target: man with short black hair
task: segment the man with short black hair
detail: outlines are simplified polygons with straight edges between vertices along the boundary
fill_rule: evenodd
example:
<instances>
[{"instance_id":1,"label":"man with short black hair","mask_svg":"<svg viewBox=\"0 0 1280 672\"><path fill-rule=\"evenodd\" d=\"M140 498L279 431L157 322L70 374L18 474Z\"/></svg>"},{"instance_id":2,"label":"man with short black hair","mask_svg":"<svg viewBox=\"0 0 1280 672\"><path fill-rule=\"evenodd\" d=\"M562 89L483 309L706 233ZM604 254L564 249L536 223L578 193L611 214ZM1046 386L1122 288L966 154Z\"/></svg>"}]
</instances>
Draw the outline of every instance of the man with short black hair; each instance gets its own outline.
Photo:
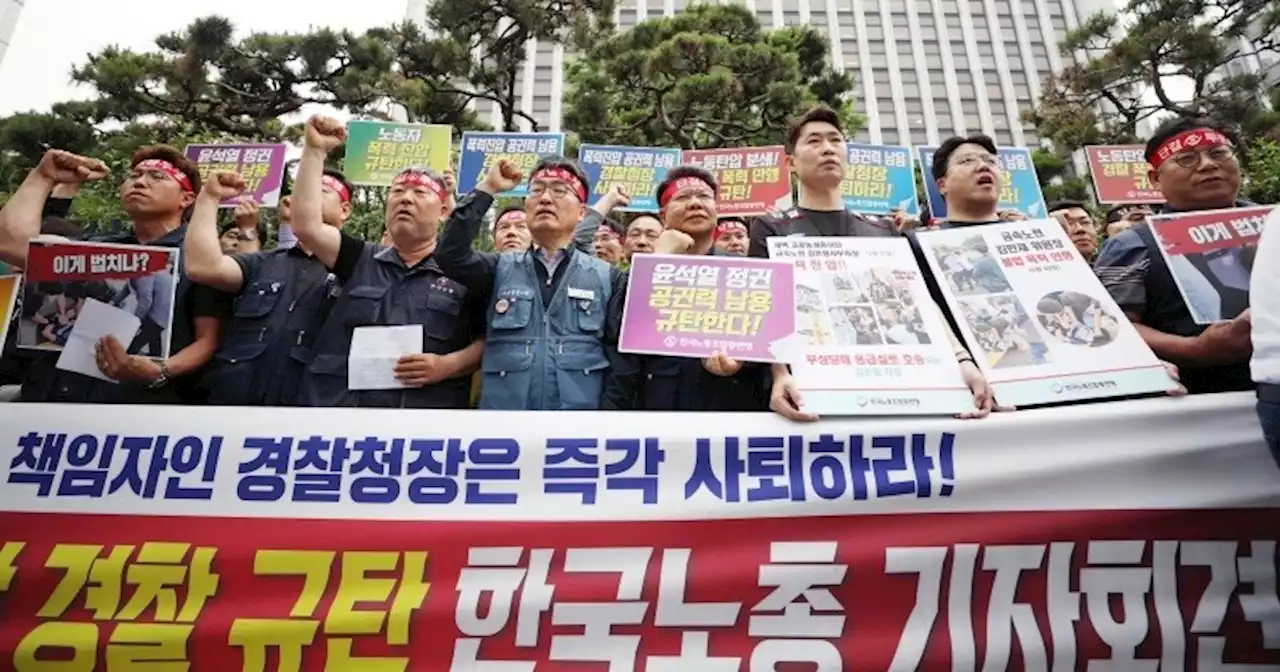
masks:
<instances>
[{"instance_id":1,"label":"man with short black hair","mask_svg":"<svg viewBox=\"0 0 1280 672\"><path fill-rule=\"evenodd\" d=\"M628 263L636 253L652 253L657 242L663 230L662 223L654 214L642 213L634 217L626 228L626 235L624 243L624 256Z\"/></svg>"},{"instance_id":2,"label":"man with short black hair","mask_svg":"<svg viewBox=\"0 0 1280 672\"><path fill-rule=\"evenodd\" d=\"M1117 204L1108 210L1106 218L1105 238L1109 239L1114 237L1138 223L1143 221L1149 216L1155 213L1152 207L1146 204Z\"/></svg>"},{"instance_id":3,"label":"man with short black hair","mask_svg":"<svg viewBox=\"0 0 1280 672\"><path fill-rule=\"evenodd\" d=\"M1084 203L1077 201L1065 200L1053 203L1048 208L1049 214L1057 220L1086 261L1092 263L1097 253L1098 246L1097 239L1097 229L1092 216Z\"/></svg>"},{"instance_id":4,"label":"man with short black hair","mask_svg":"<svg viewBox=\"0 0 1280 672\"><path fill-rule=\"evenodd\" d=\"M1141 222L1111 238L1103 247L1094 266L1096 274L1157 356L1178 366L1184 385L1191 394L1253 389L1248 364L1251 355L1249 310L1245 310L1235 319L1206 326L1195 323L1159 249L1148 223ZM1170 213L1242 207L1251 204L1238 198L1242 177L1233 135L1200 119L1177 117L1158 129L1146 146L1150 182L1161 190L1167 202L1158 211ZM1220 287L1222 294L1243 300L1247 295L1248 274L1243 275L1243 287Z\"/></svg>"},{"instance_id":5,"label":"man with short black hair","mask_svg":"<svg viewBox=\"0 0 1280 672\"><path fill-rule=\"evenodd\" d=\"M505 207L494 220L493 231L494 249L499 252L520 252L528 249L532 242L528 226L527 219L523 206L517 205L513 205Z\"/></svg>"},{"instance_id":6,"label":"man with short black hair","mask_svg":"<svg viewBox=\"0 0 1280 672\"><path fill-rule=\"evenodd\" d=\"M612 265L618 265L624 260L621 227L611 219L605 218L597 228L593 237L593 248L596 257Z\"/></svg>"}]
</instances>

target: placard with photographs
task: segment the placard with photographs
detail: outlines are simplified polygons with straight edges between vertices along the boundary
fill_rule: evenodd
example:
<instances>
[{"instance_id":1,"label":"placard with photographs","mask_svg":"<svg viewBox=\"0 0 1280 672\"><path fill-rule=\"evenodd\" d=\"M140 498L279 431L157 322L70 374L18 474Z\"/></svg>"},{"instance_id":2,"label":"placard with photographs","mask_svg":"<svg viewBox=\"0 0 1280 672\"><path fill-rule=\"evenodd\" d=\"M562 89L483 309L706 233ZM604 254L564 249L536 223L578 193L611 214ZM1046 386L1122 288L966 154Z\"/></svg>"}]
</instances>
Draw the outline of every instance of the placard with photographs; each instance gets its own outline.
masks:
<instances>
[{"instance_id":1,"label":"placard with photographs","mask_svg":"<svg viewBox=\"0 0 1280 672\"><path fill-rule=\"evenodd\" d=\"M798 356L789 358L806 410L823 415L918 415L951 414L973 409L972 396L962 379L941 314L935 309L906 239L777 237L768 239L770 258L796 263L796 323Z\"/></svg>"},{"instance_id":2,"label":"placard with photographs","mask_svg":"<svg viewBox=\"0 0 1280 672\"><path fill-rule=\"evenodd\" d=\"M1160 362L1134 329L1055 220L1033 220L920 232L918 240L967 344L1002 404L1020 406L1167 391L1177 387Z\"/></svg>"}]
</instances>

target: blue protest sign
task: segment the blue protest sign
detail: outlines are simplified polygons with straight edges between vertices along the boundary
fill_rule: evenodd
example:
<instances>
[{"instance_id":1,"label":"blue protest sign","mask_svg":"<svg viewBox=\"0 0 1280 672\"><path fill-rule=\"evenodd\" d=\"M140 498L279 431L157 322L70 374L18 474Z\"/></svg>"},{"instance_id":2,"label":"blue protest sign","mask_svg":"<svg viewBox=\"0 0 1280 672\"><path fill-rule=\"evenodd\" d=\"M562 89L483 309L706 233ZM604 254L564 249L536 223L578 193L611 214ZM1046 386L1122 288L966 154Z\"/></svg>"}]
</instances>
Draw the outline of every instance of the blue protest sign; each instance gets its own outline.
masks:
<instances>
[{"instance_id":1,"label":"blue protest sign","mask_svg":"<svg viewBox=\"0 0 1280 672\"><path fill-rule=\"evenodd\" d=\"M999 147L997 157L1002 181L998 206L999 210L1016 210L1031 219L1047 217L1047 210L1029 148ZM925 177L924 181L932 217L946 218L946 204L931 173L932 159L938 147L930 146L918 146L917 152Z\"/></svg>"},{"instance_id":2,"label":"blue protest sign","mask_svg":"<svg viewBox=\"0 0 1280 672\"><path fill-rule=\"evenodd\" d=\"M515 133L493 132L465 132L462 137L461 147L456 178L456 187L458 195L472 192L482 180L490 165L500 159L505 159L519 166L524 173L524 181L512 191L504 192L501 196L522 197L527 195L530 173L540 159L546 156L563 156L565 138L563 133Z\"/></svg>"},{"instance_id":3,"label":"blue protest sign","mask_svg":"<svg viewBox=\"0 0 1280 672\"><path fill-rule=\"evenodd\" d=\"M578 162L590 181L591 191L588 204L594 204L616 184L621 184L631 198L630 206L621 209L632 211L655 212L659 209L655 192L668 170L678 165L681 159L681 148L653 148L582 144L579 149Z\"/></svg>"},{"instance_id":4,"label":"blue protest sign","mask_svg":"<svg viewBox=\"0 0 1280 672\"><path fill-rule=\"evenodd\" d=\"M897 208L912 216L918 216L920 210L910 149L906 146L847 143L848 167L842 186L842 192L846 207L852 211L869 214L887 214Z\"/></svg>"}]
</instances>

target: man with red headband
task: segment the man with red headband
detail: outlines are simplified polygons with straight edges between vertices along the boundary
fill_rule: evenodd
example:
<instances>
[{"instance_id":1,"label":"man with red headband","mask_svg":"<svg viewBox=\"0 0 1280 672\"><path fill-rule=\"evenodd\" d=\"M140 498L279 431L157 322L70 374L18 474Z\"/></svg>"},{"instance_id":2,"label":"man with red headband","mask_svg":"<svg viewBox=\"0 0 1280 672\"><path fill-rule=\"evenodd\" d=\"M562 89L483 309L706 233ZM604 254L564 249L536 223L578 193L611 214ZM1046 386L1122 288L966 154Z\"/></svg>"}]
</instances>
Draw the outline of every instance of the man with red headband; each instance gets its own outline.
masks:
<instances>
[{"instance_id":1,"label":"man with red headband","mask_svg":"<svg viewBox=\"0 0 1280 672\"><path fill-rule=\"evenodd\" d=\"M493 230L494 249L500 252L521 252L528 249L532 242L528 226L527 217L522 206L508 206L494 219Z\"/></svg>"},{"instance_id":2,"label":"man with red headband","mask_svg":"<svg viewBox=\"0 0 1280 672\"><path fill-rule=\"evenodd\" d=\"M1097 275L1156 355L1178 366L1183 384L1191 394L1254 389L1248 365L1252 350L1250 342L1250 313L1246 309L1236 319L1207 326L1195 324L1146 222L1141 222L1109 239L1100 252L1094 268ZM1146 148L1150 181L1160 189L1167 202L1158 209L1163 213L1184 212L1251 206L1237 197L1242 179L1236 148L1228 134L1200 120L1183 118L1173 120L1154 133ZM1224 303L1234 303L1237 310L1248 305L1248 271L1221 279L1214 272L1207 272ZM1220 263L1227 270L1243 269L1239 259L1204 260L1206 264Z\"/></svg>"},{"instance_id":3,"label":"man with red headband","mask_svg":"<svg viewBox=\"0 0 1280 672\"><path fill-rule=\"evenodd\" d=\"M715 248L718 254L729 256L746 256L748 248L748 230L746 222L742 219L737 217L726 217L720 219L713 236Z\"/></svg>"},{"instance_id":4,"label":"man with red headband","mask_svg":"<svg viewBox=\"0 0 1280 672\"><path fill-rule=\"evenodd\" d=\"M407 168L393 179L386 206L386 226L391 238L390 248L366 242L325 223L323 212L333 184L325 181L324 166L328 153L344 143L347 129L339 122L328 117L312 117L306 125L304 150L293 189L293 226L300 246L310 251L335 277L342 290L310 349L297 349L291 354L306 363L296 398L297 405L420 408L467 408L471 373L476 369L482 348L484 299L443 273L434 257L439 228L448 208L449 196L442 181L425 169ZM422 353L401 356L394 370L399 389L350 389L348 367L355 328L418 325L422 331Z\"/></svg>"},{"instance_id":5,"label":"man with red headband","mask_svg":"<svg viewBox=\"0 0 1280 672\"><path fill-rule=\"evenodd\" d=\"M610 404L605 410L698 411L748 412L767 410L767 365L735 360L721 352L705 359L635 355L622 355L610 383L617 387L617 394L609 394ZM665 228L655 247L656 254L720 255L714 244L717 222L716 197L718 186L714 176L703 168L694 166L679 166L670 170L656 191L660 218Z\"/></svg>"},{"instance_id":6,"label":"man with red headband","mask_svg":"<svg viewBox=\"0 0 1280 672\"><path fill-rule=\"evenodd\" d=\"M42 356L32 363L21 392L21 401L150 404L195 403L202 400L195 382L218 346L221 324L229 315L229 298L210 288L194 283L185 272L185 255L178 255L178 283L173 296L169 358L163 361L126 353L128 346L109 336L98 342L95 354L98 368L118 384L56 369L57 356ZM130 233L94 239L100 242L181 248L188 228L183 222L201 184L197 167L176 148L159 145L140 148L131 158L131 169L120 189L123 208L133 221ZM102 179L108 171L101 161L51 149L0 212L0 258L17 266L25 266L28 242L40 234L42 209L56 185Z\"/></svg>"},{"instance_id":7,"label":"man with red headband","mask_svg":"<svg viewBox=\"0 0 1280 672\"><path fill-rule=\"evenodd\" d=\"M245 182L230 172L210 174L196 201L184 249L188 274L193 280L236 296L233 314L204 381L209 403L244 406L281 406L294 400L302 368L299 354L311 348L341 289L332 273L302 244L261 252L224 256L213 247L220 202L244 193ZM322 179L322 219L326 225L340 230L350 214L353 188L339 171L326 169Z\"/></svg>"},{"instance_id":8,"label":"man with red headband","mask_svg":"<svg viewBox=\"0 0 1280 672\"><path fill-rule=\"evenodd\" d=\"M581 169L571 160L551 156L540 161L530 175L525 211L533 243L529 250L487 254L472 248L482 220L496 195L517 187L526 175L507 159L494 163L477 189L461 199L445 227L436 256L441 268L475 292L491 295L484 358L480 408L496 410L598 410L601 406L611 362L617 359L616 347L625 291L625 274L587 251L602 214L588 207L589 183Z\"/></svg>"},{"instance_id":9,"label":"man with red headband","mask_svg":"<svg viewBox=\"0 0 1280 672\"><path fill-rule=\"evenodd\" d=\"M612 221L605 219L597 228L593 238L593 250L596 257L611 265L619 265L623 259L623 247L621 234Z\"/></svg>"}]
</instances>

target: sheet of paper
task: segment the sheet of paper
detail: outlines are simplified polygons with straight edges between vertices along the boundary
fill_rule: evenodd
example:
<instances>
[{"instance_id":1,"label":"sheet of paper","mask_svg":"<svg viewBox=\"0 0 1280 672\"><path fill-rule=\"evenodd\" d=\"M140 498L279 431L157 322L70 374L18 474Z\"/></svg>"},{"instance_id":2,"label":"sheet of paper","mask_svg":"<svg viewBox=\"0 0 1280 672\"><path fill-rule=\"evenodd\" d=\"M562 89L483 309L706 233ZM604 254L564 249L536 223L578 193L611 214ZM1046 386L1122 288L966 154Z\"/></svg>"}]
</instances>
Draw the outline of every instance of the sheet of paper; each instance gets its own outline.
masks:
<instances>
[{"instance_id":1,"label":"sheet of paper","mask_svg":"<svg viewBox=\"0 0 1280 672\"><path fill-rule=\"evenodd\" d=\"M96 363L95 346L105 336L113 336L127 349L141 327L140 319L129 312L91 298L86 300L69 333L67 342L56 363L57 369L78 373L111 382L117 382L101 372Z\"/></svg>"},{"instance_id":2,"label":"sheet of paper","mask_svg":"<svg viewBox=\"0 0 1280 672\"><path fill-rule=\"evenodd\" d=\"M354 330L348 360L348 390L376 390L401 389L407 386L395 378L394 369L399 358L408 354L420 354L423 350L423 332L421 324L408 326L358 327Z\"/></svg>"}]
</instances>

